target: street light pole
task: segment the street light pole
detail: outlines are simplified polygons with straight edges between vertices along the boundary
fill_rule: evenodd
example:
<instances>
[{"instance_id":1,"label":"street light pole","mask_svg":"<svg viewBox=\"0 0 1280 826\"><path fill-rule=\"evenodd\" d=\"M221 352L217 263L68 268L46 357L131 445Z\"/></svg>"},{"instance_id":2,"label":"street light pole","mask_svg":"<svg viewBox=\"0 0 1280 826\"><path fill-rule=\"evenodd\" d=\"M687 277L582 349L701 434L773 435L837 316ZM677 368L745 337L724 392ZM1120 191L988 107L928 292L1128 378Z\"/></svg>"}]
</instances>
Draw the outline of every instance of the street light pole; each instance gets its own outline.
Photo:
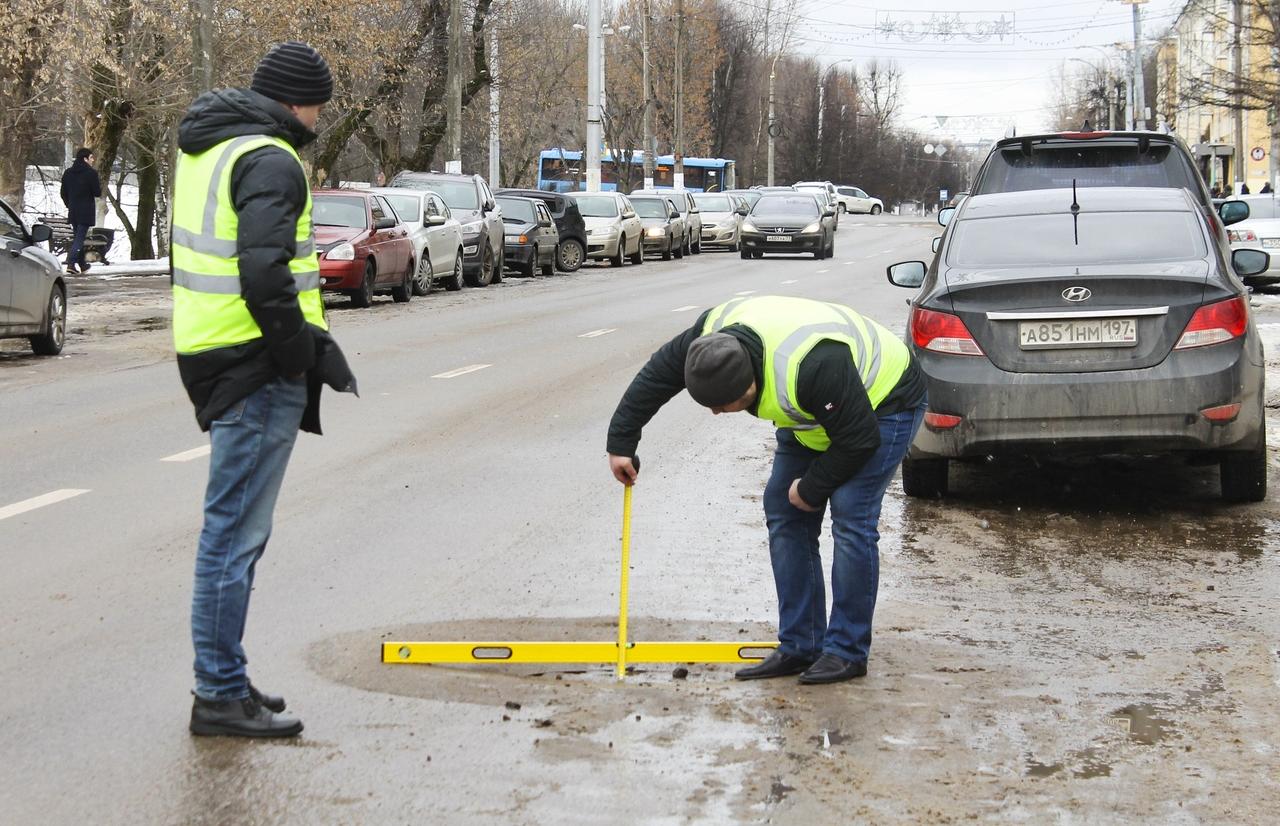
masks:
<instances>
[{"instance_id":1,"label":"street light pole","mask_svg":"<svg viewBox=\"0 0 1280 826\"><path fill-rule=\"evenodd\" d=\"M446 123L446 149L448 156L446 163L446 172L461 173L461 142L462 78L461 63L462 41L462 0L450 0L449 38L448 45L448 103Z\"/></svg>"},{"instance_id":2,"label":"street light pole","mask_svg":"<svg viewBox=\"0 0 1280 826\"><path fill-rule=\"evenodd\" d=\"M775 179L774 175L775 163L775 134L776 130L775 97L776 66L780 51L775 57L772 63L769 77L768 96L768 111L767 120L768 124L767 161L767 186L774 186Z\"/></svg>"},{"instance_id":3,"label":"street light pole","mask_svg":"<svg viewBox=\"0 0 1280 826\"><path fill-rule=\"evenodd\" d=\"M586 142L585 152L587 187L587 192L599 192L601 180L600 161L601 137L601 120L600 109L601 85L600 68L601 8L602 0L588 0L587 47L587 87Z\"/></svg>"},{"instance_id":4,"label":"street light pole","mask_svg":"<svg viewBox=\"0 0 1280 826\"><path fill-rule=\"evenodd\" d=\"M683 56L682 52L684 28L683 0L675 0L676 31L675 42L675 88L673 188L678 190L684 188L684 153Z\"/></svg>"},{"instance_id":5,"label":"street light pole","mask_svg":"<svg viewBox=\"0 0 1280 826\"><path fill-rule=\"evenodd\" d=\"M650 69L650 32L652 20L652 0L644 0L643 17L643 30L642 49L644 110L643 108L644 156L643 177L645 190L654 188L654 178L656 167L656 144L652 121L653 91Z\"/></svg>"},{"instance_id":6,"label":"street light pole","mask_svg":"<svg viewBox=\"0 0 1280 826\"><path fill-rule=\"evenodd\" d=\"M1149 0L1119 0L1122 4L1130 5L1132 10L1133 36L1131 79L1132 116L1129 120L1129 129L1146 129L1145 98L1141 43L1141 12L1139 7Z\"/></svg>"}]
</instances>

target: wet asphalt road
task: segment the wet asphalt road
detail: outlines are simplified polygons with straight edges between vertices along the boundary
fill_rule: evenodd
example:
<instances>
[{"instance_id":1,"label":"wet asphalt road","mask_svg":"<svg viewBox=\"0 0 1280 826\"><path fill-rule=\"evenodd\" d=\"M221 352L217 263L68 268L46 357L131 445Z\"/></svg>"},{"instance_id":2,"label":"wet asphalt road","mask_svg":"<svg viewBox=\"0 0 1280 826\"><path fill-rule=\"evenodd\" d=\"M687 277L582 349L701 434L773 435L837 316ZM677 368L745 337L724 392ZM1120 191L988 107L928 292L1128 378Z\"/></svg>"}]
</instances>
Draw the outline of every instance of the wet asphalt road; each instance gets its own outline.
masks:
<instances>
[{"instance_id":1,"label":"wet asphalt road","mask_svg":"<svg viewBox=\"0 0 1280 826\"><path fill-rule=\"evenodd\" d=\"M834 259L744 261L728 253L501 284L355 312L335 301L330 320L360 379L362 398L325 396L325 438L300 437L258 579L246 640L254 682L285 694L308 728L295 742L255 743L187 736L189 578L207 462L169 352L162 278L77 284L66 359L36 360L9 343L0 348L0 509L54 491L86 491L0 521L4 642L0 649L0 820L17 823L627 823L1056 821L1263 822L1280 796L1280 620L1280 532L1275 494L1258 506L1218 505L1216 471L1162 459L1038 465L1009 461L962 468L945 503L908 501L892 486L883 519L881 595L870 676L849 685L803 688L788 680L738 685L727 667L693 666L684 680L662 665L642 667L620 686L605 668L384 666L377 660L382 639L611 639L617 603L620 492L603 463L604 428L619 395L648 354L705 308L747 290L842 300L900 331L909 294L884 282L884 264L925 256L936 227L899 219L845 219ZM745 416L712 417L681 397L655 418L640 449L646 465L636 492L630 604L634 639L769 640L774 616L759 495L769 464L770 428ZM1275 304L1262 304L1259 322L1280 322ZM450 379L432 376L481 363L489 366Z\"/></svg>"}]
</instances>

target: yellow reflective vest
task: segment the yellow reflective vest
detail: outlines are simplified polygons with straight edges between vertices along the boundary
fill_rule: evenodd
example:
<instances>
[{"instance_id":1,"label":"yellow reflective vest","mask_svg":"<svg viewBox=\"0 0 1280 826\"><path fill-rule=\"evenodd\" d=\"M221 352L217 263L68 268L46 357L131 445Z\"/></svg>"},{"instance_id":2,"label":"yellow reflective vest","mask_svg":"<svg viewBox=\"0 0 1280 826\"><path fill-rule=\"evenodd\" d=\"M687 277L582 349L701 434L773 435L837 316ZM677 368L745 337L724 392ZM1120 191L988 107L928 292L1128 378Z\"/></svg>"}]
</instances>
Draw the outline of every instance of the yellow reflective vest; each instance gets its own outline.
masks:
<instances>
[{"instance_id":1,"label":"yellow reflective vest","mask_svg":"<svg viewBox=\"0 0 1280 826\"><path fill-rule=\"evenodd\" d=\"M232 172L238 159L247 153L270 145L285 150L303 167L295 149L281 138L260 135L231 138L197 154L179 153L174 180L172 235L173 330L176 352L186 355L242 344L263 336L243 299L237 257L238 219L230 193ZM297 223L295 256L290 263L303 316L307 322L328 330L320 289L319 263L313 236L311 195L308 190L306 203Z\"/></svg>"},{"instance_id":2,"label":"yellow reflective vest","mask_svg":"<svg viewBox=\"0 0 1280 826\"><path fill-rule=\"evenodd\" d=\"M824 451L830 447L830 438L813 416L799 406L796 386L801 362L818 343L827 339L848 344L854 365L868 394L872 408L877 408L895 387L910 364L910 354L905 344L884 327L842 305L792 297L763 296L733 299L712 309L708 314L701 334L706 335L736 324L748 328L761 339L764 352L763 387L758 388L757 417L770 420L778 427L793 430L798 441L813 450Z\"/></svg>"}]
</instances>

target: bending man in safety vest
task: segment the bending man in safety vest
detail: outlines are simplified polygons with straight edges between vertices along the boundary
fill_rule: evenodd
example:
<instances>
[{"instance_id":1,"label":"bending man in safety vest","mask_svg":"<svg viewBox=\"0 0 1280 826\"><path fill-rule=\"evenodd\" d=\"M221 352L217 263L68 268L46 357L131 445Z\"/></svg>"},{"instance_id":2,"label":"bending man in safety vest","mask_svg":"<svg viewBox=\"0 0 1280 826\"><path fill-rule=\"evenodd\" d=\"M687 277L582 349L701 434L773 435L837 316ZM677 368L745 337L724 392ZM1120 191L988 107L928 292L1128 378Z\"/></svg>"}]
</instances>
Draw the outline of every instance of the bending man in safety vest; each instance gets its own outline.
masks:
<instances>
[{"instance_id":1,"label":"bending man in safety vest","mask_svg":"<svg viewBox=\"0 0 1280 826\"><path fill-rule=\"evenodd\" d=\"M191 733L265 737L298 735L302 721L285 713L285 699L258 691L249 681L242 639L256 564L271 533L273 509L299 428L319 434L319 396L324 382L337 390L355 392L355 380L329 332L320 292L319 266L312 229L310 188L297 149L312 141L319 112L332 95L332 78L326 61L307 44L293 42L276 45L256 67L251 88L208 91L193 103L178 128L180 153L175 170L171 256L174 306L173 329L180 373L202 429L211 432L210 468L196 562L191 622L195 656L195 696L190 725Z\"/></svg>"},{"instance_id":2,"label":"bending man in safety vest","mask_svg":"<svg viewBox=\"0 0 1280 826\"><path fill-rule=\"evenodd\" d=\"M657 350L629 386L610 423L607 448L612 472L621 483L633 484L638 474L632 463L643 426L673 397L686 387L693 399L716 414L745 411L777 425L777 449L763 499L779 608L779 648L760 664L737 671L739 680L799 675L802 683L832 683L866 675L878 581L878 521L883 496L924 415L925 385L904 343L884 328L847 307L799 298L765 296L735 299L703 313L694 325ZM831 576L833 603L828 622L819 538L828 501L832 512L834 551Z\"/></svg>"}]
</instances>

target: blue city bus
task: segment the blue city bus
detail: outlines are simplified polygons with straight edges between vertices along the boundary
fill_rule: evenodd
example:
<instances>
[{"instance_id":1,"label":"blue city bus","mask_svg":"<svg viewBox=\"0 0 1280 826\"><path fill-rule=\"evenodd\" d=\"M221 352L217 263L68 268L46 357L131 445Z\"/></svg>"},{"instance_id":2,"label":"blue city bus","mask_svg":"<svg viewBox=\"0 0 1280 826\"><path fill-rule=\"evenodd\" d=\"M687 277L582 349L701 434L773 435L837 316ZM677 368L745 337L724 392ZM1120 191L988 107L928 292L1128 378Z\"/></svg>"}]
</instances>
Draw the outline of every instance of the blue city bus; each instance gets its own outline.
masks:
<instances>
[{"instance_id":1,"label":"blue city bus","mask_svg":"<svg viewBox=\"0 0 1280 826\"><path fill-rule=\"evenodd\" d=\"M562 192L586 189L586 174L582 151L557 148L540 152L537 187L543 190ZM736 188L736 165L734 160L684 157L684 189L692 191L719 191ZM618 162L611 152L601 152L601 190L616 191L618 184ZM655 188L673 188L674 157L670 155L656 156L654 182ZM643 152L637 151L632 154L631 162L634 168L631 178L633 190L643 186Z\"/></svg>"}]
</instances>

